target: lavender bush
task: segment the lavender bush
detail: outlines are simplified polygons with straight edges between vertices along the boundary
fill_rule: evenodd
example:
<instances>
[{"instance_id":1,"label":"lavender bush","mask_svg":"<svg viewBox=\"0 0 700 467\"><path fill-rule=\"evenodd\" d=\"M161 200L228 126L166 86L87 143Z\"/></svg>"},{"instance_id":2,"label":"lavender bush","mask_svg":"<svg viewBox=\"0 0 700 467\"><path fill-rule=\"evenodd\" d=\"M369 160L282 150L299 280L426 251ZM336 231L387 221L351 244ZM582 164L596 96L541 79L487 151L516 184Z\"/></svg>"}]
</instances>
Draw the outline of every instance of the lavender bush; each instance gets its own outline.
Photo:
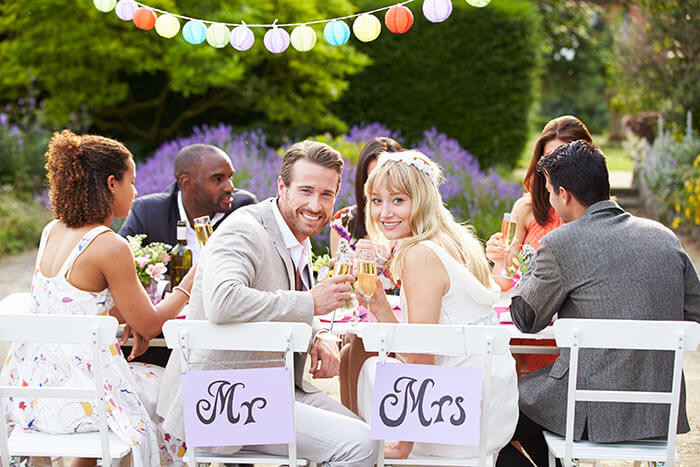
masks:
<instances>
[{"instance_id":1,"label":"lavender bush","mask_svg":"<svg viewBox=\"0 0 700 467\"><path fill-rule=\"evenodd\" d=\"M481 170L475 157L462 147L453 139L435 129L427 130L416 148L438 162L445 169L445 182L441 187L443 198L456 219L473 224L478 235L483 239L499 229L502 213L510 210L514 202L522 193L519 185L504 182L495 172L485 172ZM172 171L174 159L179 149L186 145L198 143L212 144L221 148L230 155L235 169L234 182L236 186L254 192L261 200L276 194L276 180L279 173L280 155L284 148L278 150L268 145L265 135L259 130L234 134L230 125L220 124L216 126L195 127L191 136L175 139L162 144L156 151L153 156L137 167L137 188L140 195L161 191L175 180ZM333 138L328 135L321 135L313 139L327 143L341 152L347 161L335 207L340 208L354 203L354 191L355 163L365 142L377 136L388 136L401 141L401 135L377 123L352 127L346 134ZM328 242L328 228L313 241L316 251L324 251Z\"/></svg>"}]
</instances>

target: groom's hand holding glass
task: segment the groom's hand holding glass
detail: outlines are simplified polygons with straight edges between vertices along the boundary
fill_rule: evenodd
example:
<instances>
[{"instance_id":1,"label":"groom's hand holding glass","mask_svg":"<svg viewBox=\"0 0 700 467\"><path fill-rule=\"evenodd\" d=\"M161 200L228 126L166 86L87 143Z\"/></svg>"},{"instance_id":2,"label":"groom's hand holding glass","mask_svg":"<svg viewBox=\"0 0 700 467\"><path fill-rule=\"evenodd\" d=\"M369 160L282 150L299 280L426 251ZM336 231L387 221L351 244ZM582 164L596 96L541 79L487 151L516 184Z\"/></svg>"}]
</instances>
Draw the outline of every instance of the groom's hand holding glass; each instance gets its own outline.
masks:
<instances>
[{"instance_id":1,"label":"groom's hand holding glass","mask_svg":"<svg viewBox=\"0 0 700 467\"><path fill-rule=\"evenodd\" d=\"M354 278L347 274L329 278L315 285L310 291L314 301L314 315L324 315L344 305L352 296L350 283ZM315 378L329 378L338 375L340 361L340 356L336 337L328 332L318 333L310 352L311 362L309 373Z\"/></svg>"}]
</instances>

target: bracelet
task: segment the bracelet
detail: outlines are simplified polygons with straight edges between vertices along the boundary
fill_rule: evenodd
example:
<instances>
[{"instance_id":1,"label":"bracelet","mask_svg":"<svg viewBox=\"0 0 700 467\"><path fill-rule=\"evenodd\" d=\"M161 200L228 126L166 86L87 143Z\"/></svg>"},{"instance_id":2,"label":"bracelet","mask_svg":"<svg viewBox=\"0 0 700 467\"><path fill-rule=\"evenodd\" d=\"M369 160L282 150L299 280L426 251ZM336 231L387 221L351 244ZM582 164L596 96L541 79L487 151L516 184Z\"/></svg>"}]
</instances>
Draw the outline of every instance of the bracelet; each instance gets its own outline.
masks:
<instances>
[{"instance_id":1,"label":"bracelet","mask_svg":"<svg viewBox=\"0 0 700 467\"><path fill-rule=\"evenodd\" d=\"M189 292L185 289L182 287L178 285L173 288L173 290L178 290L185 294L187 296L188 302L191 296Z\"/></svg>"}]
</instances>

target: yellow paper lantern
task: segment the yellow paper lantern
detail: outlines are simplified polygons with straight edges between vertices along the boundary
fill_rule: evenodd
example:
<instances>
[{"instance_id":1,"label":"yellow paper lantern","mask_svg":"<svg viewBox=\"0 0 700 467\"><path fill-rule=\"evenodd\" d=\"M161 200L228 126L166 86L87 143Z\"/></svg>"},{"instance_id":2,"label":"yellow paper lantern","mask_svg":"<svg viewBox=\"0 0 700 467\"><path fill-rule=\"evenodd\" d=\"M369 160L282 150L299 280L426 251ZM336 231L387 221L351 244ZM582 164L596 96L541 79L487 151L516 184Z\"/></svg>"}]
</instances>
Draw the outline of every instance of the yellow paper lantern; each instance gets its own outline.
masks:
<instances>
[{"instance_id":1,"label":"yellow paper lantern","mask_svg":"<svg viewBox=\"0 0 700 467\"><path fill-rule=\"evenodd\" d=\"M93 0L94 6L100 11L104 13L107 13L113 10L116 4L116 0Z\"/></svg>"},{"instance_id":2,"label":"yellow paper lantern","mask_svg":"<svg viewBox=\"0 0 700 467\"><path fill-rule=\"evenodd\" d=\"M218 23L213 23L207 30L206 35L206 39L209 45L216 48L222 48L226 46L229 42L230 33L228 28L224 24Z\"/></svg>"},{"instance_id":3,"label":"yellow paper lantern","mask_svg":"<svg viewBox=\"0 0 700 467\"><path fill-rule=\"evenodd\" d=\"M155 27L157 34L165 38L171 38L177 35L180 29L180 24L177 18L169 14L166 14L159 17L156 22Z\"/></svg>"},{"instance_id":4,"label":"yellow paper lantern","mask_svg":"<svg viewBox=\"0 0 700 467\"><path fill-rule=\"evenodd\" d=\"M315 31L310 27L306 25L301 25L294 29L291 34L291 44L297 51L304 52L310 51L315 46L317 39Z\"/></svg>"},{"instance_id":5,"label":"yellow paper lantern","mask_svg":"<svg viewBox=\"0 0 700 467\"><path fill-rule=\"evenodd\" d=\"M381 24L378 18L370 14L362 14L357 17L353 23L353 32L358 40L365 42L369 42L374 40L379 36L381 29Z\"/></svg>"}]
</instances>

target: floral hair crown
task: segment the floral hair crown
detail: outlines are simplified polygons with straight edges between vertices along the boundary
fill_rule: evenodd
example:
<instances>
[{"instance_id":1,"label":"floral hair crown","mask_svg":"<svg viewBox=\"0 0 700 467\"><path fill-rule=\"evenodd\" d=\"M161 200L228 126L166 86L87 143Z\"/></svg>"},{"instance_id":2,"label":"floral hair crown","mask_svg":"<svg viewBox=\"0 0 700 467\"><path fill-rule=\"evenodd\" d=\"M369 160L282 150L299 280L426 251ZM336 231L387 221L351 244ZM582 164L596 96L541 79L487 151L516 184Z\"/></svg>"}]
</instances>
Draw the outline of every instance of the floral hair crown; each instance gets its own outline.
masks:
<instances>
[{"instance_id":1,"label":"floral hair crown","mask_svg":"<svg viewBox=\"0 0 700 467\"><path fill-rule=\"evenodd\" d=\"M400 162L415 167L426 175L437 189L439 185L440 181L439 169L434 166L434 163L421 153L417 151L401 151L399 152L385 152L380 155L378 159L378 166L379 166L386 162L391 161Z\"/></svg>"}]
</instances>

